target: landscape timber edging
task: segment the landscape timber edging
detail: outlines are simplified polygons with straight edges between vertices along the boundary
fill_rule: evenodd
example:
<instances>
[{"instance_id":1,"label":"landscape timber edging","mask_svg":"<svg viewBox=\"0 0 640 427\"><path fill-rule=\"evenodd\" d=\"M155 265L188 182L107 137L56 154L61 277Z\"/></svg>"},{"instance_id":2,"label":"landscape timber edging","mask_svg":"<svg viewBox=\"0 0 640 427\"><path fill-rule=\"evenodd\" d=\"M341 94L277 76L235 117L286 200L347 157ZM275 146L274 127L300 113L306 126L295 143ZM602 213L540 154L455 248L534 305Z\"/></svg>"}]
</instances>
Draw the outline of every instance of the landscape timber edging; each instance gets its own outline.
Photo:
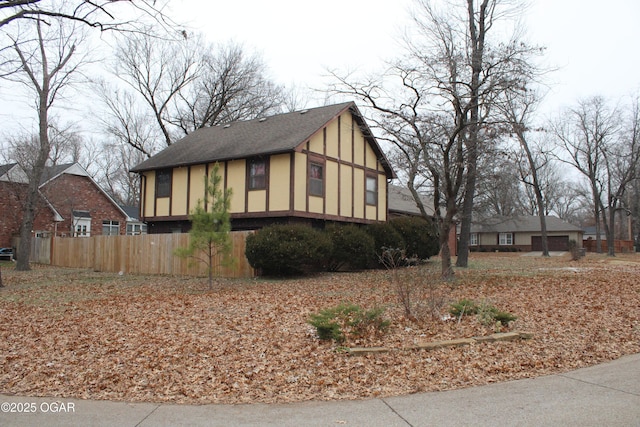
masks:
<instances>
[{"instance_id":1,"label":"landscape timber edging","mask_svg":"<svg viewBox=\"0 0 640 427\"><path fill-rule=\"evenodd\" d=\"M480 336L468 338L429 342L400 348L376 347L357 347L345 349L349 355L357 356L369 354L377 354L395 351L430 350L451 347L457 347L471 345L477 343L503 341L512 341L522 339L531 339L534 334L523 332L496 333L486 336Z\"/></svg>"}]
</instances>

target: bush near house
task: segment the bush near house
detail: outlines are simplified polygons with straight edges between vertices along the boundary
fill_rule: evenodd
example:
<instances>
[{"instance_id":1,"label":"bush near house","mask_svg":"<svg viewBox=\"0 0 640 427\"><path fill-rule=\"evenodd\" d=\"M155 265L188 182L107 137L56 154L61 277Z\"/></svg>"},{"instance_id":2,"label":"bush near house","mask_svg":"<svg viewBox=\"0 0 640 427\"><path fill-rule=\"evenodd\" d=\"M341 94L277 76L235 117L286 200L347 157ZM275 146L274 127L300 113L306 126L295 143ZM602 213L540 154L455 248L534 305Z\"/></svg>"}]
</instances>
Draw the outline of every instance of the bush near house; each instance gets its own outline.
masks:
<instances>
[{"instance_id":1,"label":"bush near house","mask_svg":"<svg viewBox=\"0 0 640 427\"><path fill-rule=\"evenodd\" d=\"M247 237L245 254L251 266L262 271L263 275L287 276L304 274L315 271L359 270L369 268L381 268L386 266L381 261L385 251L398 249L407 255L406 259L425 260L438 253L438 238L432 223L420 218L399 218L386 223L375 223L360 227L355 225L329 224L321 231L304 224L275 225L266 227Z\"/></svg>"},{"instance_id":2,"label":"bush near house","mask_svg":"<svg viewBox=\"0 0 640 427\"><path fill-rule=\"evenodd\" d=\"M437 232L432 223L420 217L401 217L390 220L389 224L397 231L404 241L404 249L408 258L413 258L419 260L426 260L433 256L437 255L439 251L439 242Z\"/></svg>"},{"instance_id":3,"label":"bush near house","mask_svg":"<svg viewBox=\"0 0 640 427\"><path fill-rule=\"evenodd\" d=\"M328 258L332 252L332 242L327 234L306 225L292 224L294 225L274 225L265 227L247 237L245 254L251 266L262 271L264 275L285 276L298 275L323 269L326 265Z\"/></svg>"},{"instance_id":4,"label":"bush near house","mask_svg":"<svg viewBox=\"0 0 640 427\"><path fill-rule=\"evenodd\" d=\"M388 223L374 223L366 226L365 230L374 240L374 260L372 260L372 266L375 267L380 268L384 267L380 260L386 250L390 249L404 249L405 244L404 240L398 231L393 226Z\"/></svg>"},{"instance_id":5,"label":"bush near house","mask_svg":"<svg viewBox=\"0 0 640 427\"><path fill-rule=\"evenodd\" d=\"M374 247L375 243L374 238L366 232L363 228L353 225L349 225L329 224L325 229L333 244L333 249L328 264L329 271L337 271L342 269L359 270L368 268L375 257Z\"/></svg>"}]
</instances>

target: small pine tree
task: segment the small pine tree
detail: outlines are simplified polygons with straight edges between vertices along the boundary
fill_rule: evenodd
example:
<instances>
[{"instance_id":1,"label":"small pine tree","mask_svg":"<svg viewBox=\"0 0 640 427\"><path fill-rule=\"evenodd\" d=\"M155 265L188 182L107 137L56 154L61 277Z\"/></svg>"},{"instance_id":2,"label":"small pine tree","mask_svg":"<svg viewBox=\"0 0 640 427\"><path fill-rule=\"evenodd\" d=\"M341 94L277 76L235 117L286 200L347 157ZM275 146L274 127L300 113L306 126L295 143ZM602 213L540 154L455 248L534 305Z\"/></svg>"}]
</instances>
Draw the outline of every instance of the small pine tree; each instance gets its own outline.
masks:
<instances>
[{"instance_id":1,"label":"small pine tree","mask_svg":"<svg viewBox=\"0 0 640 427\"><path fill-rule=\"evenodd\" d=\"M198 200L197 205L188 217L192 223L189 246L185 248L179 248L175 251L175 255L184 258L190 258L195 261L206 264L208 269L209 289L213 288L213 273L215 260L218 256L222 256L222 265L232 265L234 260L231 255L232 251L232 243L230 235L231 228L229 211L232 189L222 190L221 185L222 178L218 175L219 165L215 164L210 177L205 176L205 198Z\"/></svg>"}]
</instances>

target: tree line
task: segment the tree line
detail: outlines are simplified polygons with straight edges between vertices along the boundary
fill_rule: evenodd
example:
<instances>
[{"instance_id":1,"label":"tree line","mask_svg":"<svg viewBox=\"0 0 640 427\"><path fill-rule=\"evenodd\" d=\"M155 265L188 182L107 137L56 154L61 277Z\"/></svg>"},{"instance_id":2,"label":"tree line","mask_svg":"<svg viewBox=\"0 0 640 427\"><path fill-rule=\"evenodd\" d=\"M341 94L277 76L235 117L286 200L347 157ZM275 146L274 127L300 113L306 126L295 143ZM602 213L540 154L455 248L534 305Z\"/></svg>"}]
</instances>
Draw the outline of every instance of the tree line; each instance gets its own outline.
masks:
<instances>
[{"instance_id":1,"label":"tree line","mask_svg":"<svg viewBox=\"0 0 640 427\"><path fill-rule=\"evenodd\" d=\"M415 0L411 27L407 29L401 54L389 60L384 72L364 76L331 69L325 96L355 98L379 139L424 216L428 216L421 195L430 195L439 231L443 277L455 274L447 236L459 226L460 236L456 266L467 267L471 222L497 215L531 214L540 216L543 252L548 255L545 216L553 213L572 222L588 216L597 227L597 244L600 249L600 227L604 228L611 256L616 226L621 214L638 219L639 98L617 103L599 96L579 100L552 119L542 119L538 109L543 98L544 77L553 71L537 66L545 48L528 43L517 24L523 2L511 0L453 0L446 2ZM82 0L16 2L0 0L0 73L4 87L20 85L33 103L37 131L15 131L5 136L4 160L18 161L29 174L29 186L20 241L27 241L33 222L38 185L45 165L71 161L80 163L120 204L137 204L139 197L138 177L128 172L130 168L198 128L304 108L309 96L271 80L262 57L233 42L213 43L173 22L166 12L169 1L109 2L102 5ZM86 98L87 91L94 106L93 136L60 114L61 110ZM105 58L95 57L95 32L111 53ZM17 258L27 263L19 267L28 268L28 251ZM573 171L574 179L568 179L566 171Z\"/></svg>"}]
</instances>

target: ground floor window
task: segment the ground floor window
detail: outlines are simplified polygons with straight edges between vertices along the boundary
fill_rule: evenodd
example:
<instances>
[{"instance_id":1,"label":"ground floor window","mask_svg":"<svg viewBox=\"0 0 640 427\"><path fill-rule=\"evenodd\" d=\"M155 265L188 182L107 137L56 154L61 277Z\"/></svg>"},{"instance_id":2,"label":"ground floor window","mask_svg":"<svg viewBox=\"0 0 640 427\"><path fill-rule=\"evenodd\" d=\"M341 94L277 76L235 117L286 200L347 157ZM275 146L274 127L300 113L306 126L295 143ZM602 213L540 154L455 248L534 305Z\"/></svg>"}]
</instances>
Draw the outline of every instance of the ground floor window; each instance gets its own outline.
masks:
<instances>
[{"instance_id":1,"label":"ground floor window","mask_svg":"<svg viewBox=\"0 0 640 427\"><path fill-rule=\"evenodd\" d=\"M147 225L143 223L127 223L126 228L126 234L129 235L138 235L147 234Z\"/></svg>"},{"instance_id":2,"label":"ground floor window","mask_svg":"<svg viewBox=\"0 0 640 427\"><path fill-rule=\"evenodd\" d=\"M500 233L499 236L499 245L513 245L513 233Z\"/></svg>"},{"instance_id":3,"label":"ground floor window","mask_svg":"<svg viewBox=\"0 0 640 427\"><path fill-rule=\"evenodd\" d=\"M476 233L472 233L470 234L469 245L472 246L476 246L479 244L478 239L478 234Z\"/></svg>"},{"instance_id":4,"label":"ground floor window","mask_svg":"<svg viewBox=\"0 0 640 427\"><path fill-rule=\"evenodd\" d=\"M103 220L102 227L102 234L105 235L119 235L119 221L105 220Z\"/></svg>"},{"instance_id":5,"label":"ground floor window","mask_svg":"<svg viewBox=\"0 0 640 427\"><path fill-rule=\"evenodd\" d=\"M91 219L89 211L73 211L73 226L72 228L74 237L89 237L91 233Z\"/></svg>"}]
</instances>

